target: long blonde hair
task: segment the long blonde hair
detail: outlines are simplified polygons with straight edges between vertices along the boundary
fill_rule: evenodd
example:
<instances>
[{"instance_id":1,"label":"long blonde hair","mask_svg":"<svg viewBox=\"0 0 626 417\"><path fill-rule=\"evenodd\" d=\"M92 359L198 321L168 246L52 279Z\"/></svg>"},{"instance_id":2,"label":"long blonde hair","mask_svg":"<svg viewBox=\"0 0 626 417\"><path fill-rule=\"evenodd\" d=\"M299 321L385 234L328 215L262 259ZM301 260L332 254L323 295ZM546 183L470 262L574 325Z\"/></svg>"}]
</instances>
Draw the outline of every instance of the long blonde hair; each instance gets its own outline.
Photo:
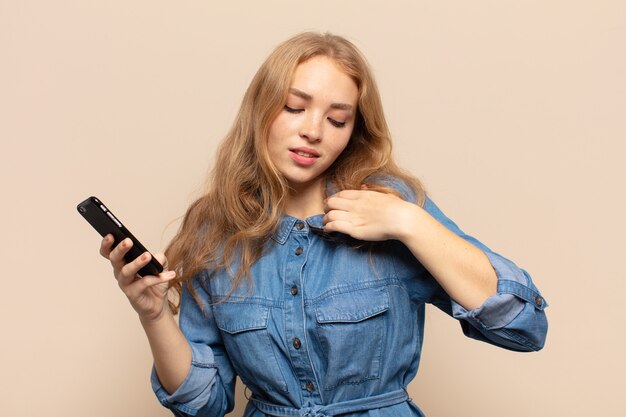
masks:
<instances>
[{"instance_id":1,"label":"long blonde hair","mask_svg":"<svg viewBox=\"0 0 626 417\"><path fill-rule=\"evenodd\" d=\"M293 37L278 46L260 67L247 90L233 125L218 149L216 161L209 178L207 192L189 207L179 230L166 250L170 268L176 271L177 277L171 285L180 296L183 281L190 284L192 277L204 269L217 270L229 267L236 256L238 265L233 281L233 289L239 286L244 278L249 277L250 267L262 256L261 249L275 230L284 212L285 199L289 191L287 183L268 156L267 142L270 126L284 106L294 71L299 64L315 56L325 56L334 60L344 72L352 78L358 87L359 95L355 125L348 145L325 174L328 182L335 190L359 189L365 184L371 189L394 192L376 181L376 177L391 176L399 178L413 188L417 195L419 205L424 202L424 190L417 180L400 169L393 161L390 133L385 118L379 93L366 60L352 43L340 36L306 32ZM170 308L177 313L179 298L170 302Z\"/></svg>"}]
</instances>

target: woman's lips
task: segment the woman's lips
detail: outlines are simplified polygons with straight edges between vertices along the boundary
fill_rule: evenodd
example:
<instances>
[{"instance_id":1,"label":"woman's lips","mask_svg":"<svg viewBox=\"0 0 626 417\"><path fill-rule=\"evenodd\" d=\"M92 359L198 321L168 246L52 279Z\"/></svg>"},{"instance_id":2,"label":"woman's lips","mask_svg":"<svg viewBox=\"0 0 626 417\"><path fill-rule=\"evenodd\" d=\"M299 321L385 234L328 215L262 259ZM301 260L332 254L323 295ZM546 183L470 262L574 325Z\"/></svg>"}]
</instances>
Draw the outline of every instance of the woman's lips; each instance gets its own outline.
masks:
<instances>
[{"instance_id":1,"label":"woman's lips","mask_svg":"<svg viewBox=\"0 0 626 417\"><path fill-rule=\"evenodd\" d=\"M305 166L309 166L314 164L319 156L319 153L312 149L306 148L296 148L292 149L289 149L289 154L292 159L298 164Z\"/></svg>"}]
</instances>

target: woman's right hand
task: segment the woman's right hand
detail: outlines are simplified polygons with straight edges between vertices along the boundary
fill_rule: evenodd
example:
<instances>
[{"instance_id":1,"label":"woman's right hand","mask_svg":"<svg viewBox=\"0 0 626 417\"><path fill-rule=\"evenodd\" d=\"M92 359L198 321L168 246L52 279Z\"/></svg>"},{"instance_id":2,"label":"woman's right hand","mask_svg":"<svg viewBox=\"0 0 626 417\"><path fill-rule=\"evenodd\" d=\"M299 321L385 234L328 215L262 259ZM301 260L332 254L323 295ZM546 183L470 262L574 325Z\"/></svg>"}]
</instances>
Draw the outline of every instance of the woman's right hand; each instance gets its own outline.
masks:
<instances>
[{"instance_id":1,"label":"woman's right hand","mask_svg":"<svg viewBox=\"0 0 626 417\"><path fill-rule=\"evenodd\" d=\"M175 272L165 270L155 277L149 275L141 277L137 276L138 271L150 261L151 257L150 253L146 252L131 262L126 264L124 256L132 246L132 239L126 238L113 249L112 245L115 239L110 234L103 238L100 249L100 254L111 262L116 280L142 321L155 321L161 318L168 310L167 296L168 290L168 282L176 276ZM164 267L168 264L164 254L156 254L155 257Z\"/></svg>"}]
</instances>

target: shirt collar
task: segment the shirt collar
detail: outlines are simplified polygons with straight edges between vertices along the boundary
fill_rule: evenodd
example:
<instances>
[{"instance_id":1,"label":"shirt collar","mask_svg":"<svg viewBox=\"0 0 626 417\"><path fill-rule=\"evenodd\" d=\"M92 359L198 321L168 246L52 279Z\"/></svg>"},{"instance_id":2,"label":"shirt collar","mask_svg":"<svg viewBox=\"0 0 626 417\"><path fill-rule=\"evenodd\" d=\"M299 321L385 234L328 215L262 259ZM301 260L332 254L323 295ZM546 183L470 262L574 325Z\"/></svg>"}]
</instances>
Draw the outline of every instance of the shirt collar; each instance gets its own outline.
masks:
<instances>
[{"instance_id":1,"label":"shirt collar","mask_svg":"<svg viewBox=\"0 0 626 417\"><path fill-rule=\"evenodd\" d=\"M305 227L297 231L309 233L309 225L320 229L323 228L322 219L324 215L322 214L319 214L303 219L296 218L288 215L284 215L280 222L276 232L272 235L272 239L282 245L287 241L291 232L296 226L297 222L303 222ZM326 195L330 196L334 194L338 191L330 180L326 180Z\"/></svg>"},{"instance_id":2,"label":"shirt collar","mask_svg":"<svg viewBox=\"0 0 626 417\"><path fill-rule=\"evenodd\" d=\"M310 226L318 228L322 228L323 226L322 222L323 214L319 214L303 219L299 219L285 214L280 221L276 231L272 236L273 240L282 245L286 242L290 234L294 229L298 232L304 232L308 233ZM301 229L297 229L297 223L302 223Z\"/></svg>"}]
</instances>

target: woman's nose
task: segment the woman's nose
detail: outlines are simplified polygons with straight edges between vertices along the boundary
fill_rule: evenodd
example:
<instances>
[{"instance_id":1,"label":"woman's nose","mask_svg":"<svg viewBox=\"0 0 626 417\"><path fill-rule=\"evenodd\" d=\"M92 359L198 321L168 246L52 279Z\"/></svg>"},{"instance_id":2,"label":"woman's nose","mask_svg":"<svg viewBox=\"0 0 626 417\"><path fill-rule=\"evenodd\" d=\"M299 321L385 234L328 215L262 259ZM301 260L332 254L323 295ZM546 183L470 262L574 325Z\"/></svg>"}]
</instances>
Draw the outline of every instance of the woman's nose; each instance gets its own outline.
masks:
<instances>
[{"instance_id":1,"label":"woman's nose","mask_svg":"<svg viewBox=\"0 0 626 417\"><path fill-rule=\"evenodd\" d=\"M303 123L300 130L300 136L306 139L311 142L316 142L322 140L322 126L323 118L312 114L304 118Z\"/></svg>"}]
</instances>

